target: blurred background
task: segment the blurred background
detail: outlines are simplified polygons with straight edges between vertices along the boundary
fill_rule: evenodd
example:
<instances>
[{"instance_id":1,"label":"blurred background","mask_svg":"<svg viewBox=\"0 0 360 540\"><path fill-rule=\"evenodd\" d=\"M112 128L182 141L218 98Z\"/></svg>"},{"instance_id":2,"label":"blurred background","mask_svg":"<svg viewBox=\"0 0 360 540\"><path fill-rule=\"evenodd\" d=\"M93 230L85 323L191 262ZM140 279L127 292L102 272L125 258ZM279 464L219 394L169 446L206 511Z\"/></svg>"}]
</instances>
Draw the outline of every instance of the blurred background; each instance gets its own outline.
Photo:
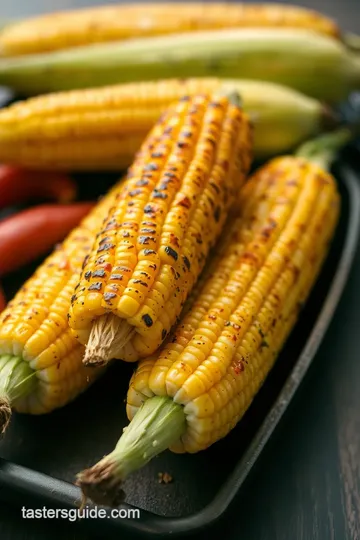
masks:
<instances>
[{"instance_id":1,"label":"blurred background","mask_svg":"<svg viewBox=\"0 0 360 540\"><path fill-rule=\"evenodd\" d=\"M319 352L313 369L304 382L277 434L265 450L254 472L244 500L240 500L221 531L222 538L252 540L358 540L360 536L360 421L359 417L360 403L359 383L360 377L360 364L358 358L360 347L359 321L360 283L360 253L358 252L353 271L336 317ZM38 540L61 539L88 540L88 533L82 535L72 524L35 522L21 520L19 510L3 504L0 510L0 540ZM31 15L102 4L119 4L122 0L0 0L0 19L24 18ZM336 19L343 30L360 33L360 0L303 0L289 1L273 0L286 4L293 3L318 10Z\"/></svg>"},{"instance_id":2,"label":"blurred background","mask_svg":"<svg viewBox=\"0 0 360 540\"><path fill-rule=\"evenodd\" d=\"M0 17L24 17L33 14L52 12L61 9L71 9L75 7L81 7L105 4L116 4L121 3L121 0L107 0L106 2L99 0L5 0L0 1ZM358 21L358 17L354 16L354 9L359 0L298 0L297 2L283 1L279 3L295 3L321 11L333 17L337 18L343 28L349 30L356 31L359 25ZM144 3L150 0L142 0Z\"/></svg>"}]
</instances>

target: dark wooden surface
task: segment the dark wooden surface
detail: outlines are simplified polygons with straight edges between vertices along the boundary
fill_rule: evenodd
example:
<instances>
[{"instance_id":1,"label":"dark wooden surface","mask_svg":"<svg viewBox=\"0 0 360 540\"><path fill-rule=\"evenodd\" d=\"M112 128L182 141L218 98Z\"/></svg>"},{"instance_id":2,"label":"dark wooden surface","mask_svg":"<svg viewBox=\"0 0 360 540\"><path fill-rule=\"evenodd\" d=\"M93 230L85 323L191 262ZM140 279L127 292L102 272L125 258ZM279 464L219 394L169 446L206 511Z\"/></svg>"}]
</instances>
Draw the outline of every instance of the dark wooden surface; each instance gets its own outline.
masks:
<instances>
[{"instance_id":1,"label":"dark wooden surface","mask_svg":"<svg viewBox=\"0 0 360 540\"><path fill-rule=\"evenodd\" d=\"M246 494L234 504L220 533L223 539L269 540L358 540L360 536L360 390L360 254L359 250L343 299L315 362L276 433L264 451L246 486ZM2 505L0 509L0 540L89 539L88 533L84 534L73 524L22 520L19 509ZM84 0L0 0L0 17L23 17L29 14L101 3L97 1ZM344 29L360 32L360 1L355 0L307 0L298 3L316 8L336 18Z\"/></svg>"}]
</instances>

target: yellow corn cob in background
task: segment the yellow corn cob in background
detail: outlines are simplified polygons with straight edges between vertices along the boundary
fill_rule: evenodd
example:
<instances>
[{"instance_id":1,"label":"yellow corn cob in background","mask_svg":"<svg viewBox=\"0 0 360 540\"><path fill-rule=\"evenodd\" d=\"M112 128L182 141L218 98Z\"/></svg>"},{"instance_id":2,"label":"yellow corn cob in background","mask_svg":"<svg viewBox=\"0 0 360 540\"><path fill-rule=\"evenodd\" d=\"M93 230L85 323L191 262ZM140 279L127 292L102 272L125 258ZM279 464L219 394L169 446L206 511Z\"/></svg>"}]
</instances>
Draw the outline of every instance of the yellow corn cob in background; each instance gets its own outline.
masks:
<instances>
[{"instance_id":1,"label":"yellow corn cob in background","mask_svg":"<svg viewBox=\"0 0 360 540\"><path fill-rule=\"evenodd\" d=\"M84 258L90 250L95 233L100 227L109 210L123 189L120 181L67 238L45 261L19 291L0 316L0 433L6 429L11 413L11 407L20 412L35 414L47 413L66 404L87 388L100 371L88 370L82 364L84 349L73 336L68 326L67 317L71 296L80 273Z\"/></svg>"},{"instance_id":2,"label":"yellow corn cob in background","mask_svg":"<svg viewBox=\"0 0 360 540\"><path fill-rule=\"evenodd\" d=\"M62 90L97 87L120 83L145 81L177 77L209 77L254 79L282 84L324 101L333 103L346 98L348 93L360 87L360 60L345 44L335 38L304 29L251 27L214 30L135 39L119 42L103 43L46 53L0 59L0 84L10 87L23 96Z\"/></svg>"},{"instance_id":3,"label":"yellow corn cob in background","mask_svg":"<svg viewBox=\"0 0 360 540\"><path fill-rule=\"evenodd\" d=\"M243 416L265 379L292 328L313 285L323 262L338 219L339 198L334 178L323 169L335 148L348 139L348 132L339 132L300 150L299 155L276 158L258 171L243 188L239 203L240 217L234 221L225 234L220 252L205 273L200 285L200 292L160 352L141 361L132 378L127 398L127 414L131 421L113 452L92 468L79 474L78 481L85 495L100 504L117 504L120 484L128 474L144 465L155 455L169 447L176 452L199 452L225 436Z\"/></svg>"},{"instance_id":4,"label":"yellow corn cob in background","mask_svg":"<svg viewBox=\"0 0 360 540\"><path fill-rule=\"evenodd\" d=\"M52 51L95 43L122 40L135 37L150 36L211 29L234 27L283 27L312 29L316 32L340 38L340 30L333 20L315 11L297 6L286 6L278 4L235 4L202 2L197 3L126 4L115 6L106 6L54 13L40 16L9 25L0 35L0 53L6 56L22 55Z\"/></svg>"},{"instance_id":5,"label":"yellow corn cob in background","mask_svg":"<svg viewBox=\"0 0 360 540\"><path fill-rule=\"evenodd\" d=\"M164 110L183 95L214 91L220 87L236 89L241 96L244 109L253 121L255 129L254 140L255 157L262 158L291 150L305 140L315 135L332 122L329 111L319 102L288 88L270 83L239 80L223 80L215 78L182 79L172 79L153 82L133 83L89 90L82 90L46 95L19 102L0 111L0 162L9 163L35 168L99 170L124 168L131 164L134 155L146 135Z\"/></svg>"},{"instance_id":6,"label":"yellow corn cob in background","mask_svg":"<svg viewBox=\"0 0 360 540\"><path fill-rule=\"evenodd\" d=\"M69 315L69 324L81 343L86 344L85 364L101 365L113 358L134 361L155 351L163 341L175 322L188 295L202 270L210 249L221 232L228 212L243 183L250 166L252 146L251 130L247 116L240 110L237 94L229 94L229 99L225 96L200 96L185 97L167 111L150 133L129 172L124 197L113 206L104 224L100 229L75 291Z\"/></svg>"}]
</instances>

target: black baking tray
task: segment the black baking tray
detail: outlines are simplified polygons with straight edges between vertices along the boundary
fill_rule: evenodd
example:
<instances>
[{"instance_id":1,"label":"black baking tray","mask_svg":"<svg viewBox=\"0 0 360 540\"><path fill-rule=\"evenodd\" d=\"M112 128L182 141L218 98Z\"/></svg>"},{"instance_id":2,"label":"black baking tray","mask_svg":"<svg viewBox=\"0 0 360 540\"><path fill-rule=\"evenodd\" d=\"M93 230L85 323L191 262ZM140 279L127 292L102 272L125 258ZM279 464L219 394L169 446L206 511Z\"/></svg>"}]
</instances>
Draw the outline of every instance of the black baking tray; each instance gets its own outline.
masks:
<instances>
[{"instance_id":1,"label":"black baking tray","mask_svg":"<svg viewBox=\"0 0 360 540\"><path fill-rule=\"evenodd\" d=\"M268 378L241 422L226 438L205 451L194 455L181 455L165 452L125 482L124 487L127 496L122 508L138 508L142 511L140 519L84 519L79 522L102 537L145 538L196 533L217 521L224 513L244 483L262 450L275 429L316 354L342 294L359 240L360 208L360 179L349 165L341 164L335 170L342 198L341 217L331 249L321 274L293 332ZM112 449L127 422L124 403L128 382L133 366L118 362L103 377L73 403L49 415L36 417L15 414L5 438L0 443L0 498L29 507L76 508L80 503L80 490L72 484L77 472L93 464ZM26 271L15 274L5 282L6 291L11 295L33 268L29 267ZM95 183L80 177L79 181L84 193L96 195ZM158 472L168 472L173 478L173 482L166 485L158 483ZM108 176L107 184L113 180Z\"/></svg>"}]
</instances>

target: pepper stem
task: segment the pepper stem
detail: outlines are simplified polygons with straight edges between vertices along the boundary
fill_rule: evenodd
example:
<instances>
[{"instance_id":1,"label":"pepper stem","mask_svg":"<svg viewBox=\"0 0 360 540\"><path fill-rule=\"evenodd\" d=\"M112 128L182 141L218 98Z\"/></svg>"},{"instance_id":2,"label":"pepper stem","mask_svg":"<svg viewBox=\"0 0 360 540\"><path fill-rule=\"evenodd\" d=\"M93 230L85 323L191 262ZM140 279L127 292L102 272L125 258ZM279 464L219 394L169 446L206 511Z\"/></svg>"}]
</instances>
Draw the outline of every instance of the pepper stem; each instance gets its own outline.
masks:
<instances>
[{"instance_id":1,"label":"pepper stem","mask_svg":"<svg viewBox=\"0 0 360 540\"><path fill-rule=\"evenodd\" d=\"M91 468L80 472L77 476L77 483L81 488L85 497L90 499L96 504L112 506L117 506L123 500L123 493L121 489L121 482L132 472L139 469L160 453L177 441L186 430L186 417L182 406L174 402L171 398L155 396L145 401L123 433L114 450Z\"/></svg>"},{"instance_id":2,"label":"pepper stem","mask_svg":"<svg viewBox=\"0 0 360 540\"><path fill-rule=\"evenodd\" d=\"M11 405L18 399L30 394L33 390L37 382L36 373L29 365L28 363L18 356L8 355L0 355L0 435L5 432L11 418Z\"/></svg>"},{"instance_id":3,"label":"pepper stem","mask_svg":"<svg viewBox=\"0 0 360 540\"><path fill-rule=\"evenodd\" d=\"M300 146L296 153L296 156L304 158L318 165L325 170L329 170L336 157L336 155L339 150L353 139L354 134L350 128L343 128L334 132L323 135L313 140L307 142Z\"/></svg>"}]
</instances>

